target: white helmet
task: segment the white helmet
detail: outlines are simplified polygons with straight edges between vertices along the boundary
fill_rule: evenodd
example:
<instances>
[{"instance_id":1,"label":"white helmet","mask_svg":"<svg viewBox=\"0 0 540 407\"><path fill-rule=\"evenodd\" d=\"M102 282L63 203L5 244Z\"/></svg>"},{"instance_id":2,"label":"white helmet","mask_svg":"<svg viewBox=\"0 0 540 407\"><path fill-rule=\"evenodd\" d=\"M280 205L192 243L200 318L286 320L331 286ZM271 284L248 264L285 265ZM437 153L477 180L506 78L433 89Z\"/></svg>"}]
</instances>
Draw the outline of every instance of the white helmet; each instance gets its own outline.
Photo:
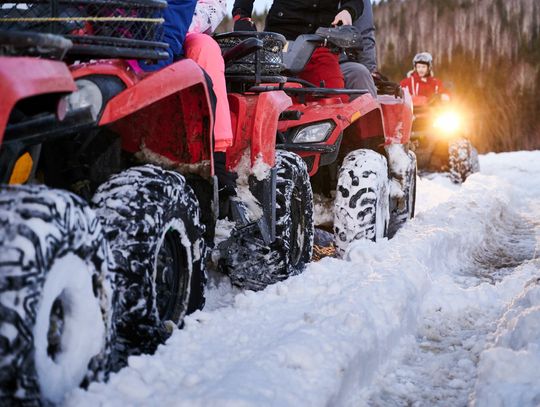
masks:
<instances>
[{"instance_id":1,"label":"white helmet","mask_svg":"<svg viewBox=\"0 0 540 407\"><path fill-rule=\"evenodd\" d=\"M417 63L422 63L427 64L431 71L433 62L433 58L431 54L427 52L422 52L417 54L416 54L414 58L413 59L413 68L415 67Z\"/></svg>"}]
</instances>

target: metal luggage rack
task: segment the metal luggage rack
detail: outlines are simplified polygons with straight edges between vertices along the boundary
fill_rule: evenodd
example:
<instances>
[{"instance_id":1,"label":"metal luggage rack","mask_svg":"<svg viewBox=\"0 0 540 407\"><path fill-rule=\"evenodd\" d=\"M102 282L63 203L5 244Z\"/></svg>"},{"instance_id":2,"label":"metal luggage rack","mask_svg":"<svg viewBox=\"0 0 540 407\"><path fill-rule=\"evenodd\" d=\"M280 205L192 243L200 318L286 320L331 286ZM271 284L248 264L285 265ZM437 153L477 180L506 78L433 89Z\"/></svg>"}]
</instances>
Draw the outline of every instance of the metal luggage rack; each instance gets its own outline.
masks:
<instances>
[{"instance_id":1,"label":"metal luggage rack","mask_svg":"<svg viewBox=\"0 0 540 407\"><path fill-rule=\"evenodd\" d=\"M283 59L283 49L286 43L286 39L280 34L268 32L241 31L215 35L214 38L219 45L223 53L234 47L247 38L256 38L262 40L263 44L263 48L254 52L251 54L227 64L224 72L228 75L256 76L258 77L279 75L284 68Z\"/></svg>"},{"instance_id":2,"label":"metal luggage rack","mask_svg":"<svg viewBox=\"0 0 540 407\"><path fill-rule=\"evenodd\" d=\"M167 44L162 42L163 9L168 6L166 0L33 0L22 3L5 0L0 0L0 30L53 34L60 35L72 41L73 45L66 55L71 58L81 59L110 58L127 58L156 60L167 58Z\"/></svg>"}]
</instances>

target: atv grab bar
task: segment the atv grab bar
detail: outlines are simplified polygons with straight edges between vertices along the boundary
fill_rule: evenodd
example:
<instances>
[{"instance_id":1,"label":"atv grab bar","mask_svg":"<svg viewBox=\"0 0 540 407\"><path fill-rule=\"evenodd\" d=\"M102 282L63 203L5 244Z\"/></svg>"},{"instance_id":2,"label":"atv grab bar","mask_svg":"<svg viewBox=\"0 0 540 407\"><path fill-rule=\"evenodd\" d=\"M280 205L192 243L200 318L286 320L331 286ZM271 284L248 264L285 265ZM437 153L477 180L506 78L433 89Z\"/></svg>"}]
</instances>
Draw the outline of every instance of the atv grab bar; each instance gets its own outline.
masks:
<instances>
[{"instance_id":1,"label":"atv grab bar","mask_svg":"<svg viewBox=\"0 0 540 407\"><path fill-rule=\"evenodd\" d=\"M251 37L244 40L230 49L226 51L223 55L223 57L225 64L238 60L254 52L263 48L263 41L255 37Z\"/></svg>"}]
</instances>

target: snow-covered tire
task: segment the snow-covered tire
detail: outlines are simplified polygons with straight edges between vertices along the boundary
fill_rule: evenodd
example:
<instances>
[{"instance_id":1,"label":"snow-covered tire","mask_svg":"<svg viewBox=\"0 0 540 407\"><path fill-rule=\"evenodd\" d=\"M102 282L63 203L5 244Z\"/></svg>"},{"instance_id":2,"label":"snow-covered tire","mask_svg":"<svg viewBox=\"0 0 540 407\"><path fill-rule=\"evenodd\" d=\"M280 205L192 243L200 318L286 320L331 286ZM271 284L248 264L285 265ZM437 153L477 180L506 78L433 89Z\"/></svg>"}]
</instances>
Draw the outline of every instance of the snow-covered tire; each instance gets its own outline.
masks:
<instances>
[{"instance_id":1,"label":"snow-covered tire","mask_svg":"<svg viewBox=\"0 0 540 407\"><path fill-rule=\"evenodd\" d=\"M403 187L404 197L402 200L392 199L390 205L390 220L388 230L388 237L391 238L408 220L413 218L415 214L416 198L417 165L415 153L410 150L407 154L410 159L410 163L405 175L405 181Z\"/></svg>"},{"instance_id":2,"label":"snow-covered tire","mask_svg":"<svg viewBox=\"0 0 540 407\"><path fill-rule=\"evenodd\" d=\"M344 256L350 243L356 240L366 239L374 241L386 236L389 219L389 198L388 171L386 158L375 151L363 149L350 152L345 158L339 171L334 210L334 231L336 251L339 256Z\"/></svg>"},{"instance_id":3,"label":"snow-covered tire","mask_svg":"<svg viewBox=\"0 0 540 407\"><path fill-rule=\"evenodd\" d=\"M300 274L311 259L313 248L314 225L313 210L313 195L307 167L303 159L296 154L287 151L276 150L276 165L277 169L276 180L276 237L275 248L282 253L281 264L276 266L283 271L285 276Z\"/></svg>"},{"instance_id":4,"label":"snow-covered tire","mask_svg":"<svg viewBox=\"0 0 540 407\"><path fill-rule=\"evenodd\" d=\"M242 288L256 291L261 290L270 285L302 272L307 264L311 259L313 244L314 223L313 218L313 196L308 172L305 163L298 155L287 151L277 150L276 157L276 240L268 246L260 237L253 236L243 237L233 235L232 239L227 243L228 254L220 259L220 269L230 277L233 284Z\"/></svg>"},{"instance_id":5,"label":"snow-covered tire","mask_svg":"<svg viewBox=\"0 0 540 407\"><path fill-rule=\"evenodd\" d=\"M450 176L453 182L458 183L464 182L469 175L479 171L479 162L477 150L472 145L470 141L466 139L460 139L449 143L449 168Z\"/></svg>"},{"instance_id":6,"label":"snow-covered tire","mask_svg":"<svg viewBox=\"0 0 540 407\"><path fill-rule=\"evenodd\" d=\"M80 198L68 192L35 186L2 187L0 192L0 405L37 405L61 402L67 392L90 381L105 379L109 367L111 343L115 335L112 325L110 257L100 224L93 210Z\"/></svg>"},{"instance_id":7,"label":"snow-covered tire","mask_svg":"<svg viewBox=\"0 0 540 407\"><path fill-rule=\"evenodd\" d=\"M157 166L147 165L131 168L114 176L98 188L93 200L110 244L117 267L117 305L118 363L122 365L129 354L152 353L169 335L173 326L180 326L187 311L190 297L197 297L197 307L201 308L204 304L205 266L205 246L198 202L192 190L187 184L183 176L176 172L164 170Z\"/></svg>"}]
</instances>

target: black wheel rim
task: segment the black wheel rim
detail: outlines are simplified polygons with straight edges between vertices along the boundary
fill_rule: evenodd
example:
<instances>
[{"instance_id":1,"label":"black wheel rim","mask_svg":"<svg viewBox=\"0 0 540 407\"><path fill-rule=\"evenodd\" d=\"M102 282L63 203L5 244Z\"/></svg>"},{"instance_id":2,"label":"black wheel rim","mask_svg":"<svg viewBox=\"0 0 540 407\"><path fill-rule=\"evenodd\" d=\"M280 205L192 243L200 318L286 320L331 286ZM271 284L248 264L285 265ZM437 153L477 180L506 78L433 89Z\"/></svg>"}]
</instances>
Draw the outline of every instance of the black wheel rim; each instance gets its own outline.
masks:
<instances>
[{"instance_id":1,"label":"black wheel rim","mask_svg":"<svg viewBox=\"0 0 540 407\"><path fill-rule=\"evenodd\" d=\"M171 320L175 322L179 317L179 310L183 305L187 303L186 299L188 291L189 275L187 262L186 249L182 244L179 233L173 230L169 230L166 234L161 247L158 253L156 272L156 301L159 317L163 321Z\"/></svg>"},{"instance_id":2,"label":"black wheel rim","mask_svg":"<svg viewBox=\"0 0 540 407\"><path fill-rule=\"evenodd\" d=\"M63 334L65 321L64 316L64 308L62 302L60 298L56 298L51 309L49 320L49 328L47 334L47 353L50 358L56 361L57 356L62 352L61 344Z\"/></svg>"},{"instance_id":3,"label":"black wheel rim","mask_svg":"<svg viewBox=\"0 0 540 407\"><path fill-rule=\"evenodd\" d=\"M305 239L305 220L303 212L303 206L298 188L294 188L291 199L291 218L290 241L290 264L293 266L297 266L300 261L301 261Z\"/></svg>"}]
</instances>

